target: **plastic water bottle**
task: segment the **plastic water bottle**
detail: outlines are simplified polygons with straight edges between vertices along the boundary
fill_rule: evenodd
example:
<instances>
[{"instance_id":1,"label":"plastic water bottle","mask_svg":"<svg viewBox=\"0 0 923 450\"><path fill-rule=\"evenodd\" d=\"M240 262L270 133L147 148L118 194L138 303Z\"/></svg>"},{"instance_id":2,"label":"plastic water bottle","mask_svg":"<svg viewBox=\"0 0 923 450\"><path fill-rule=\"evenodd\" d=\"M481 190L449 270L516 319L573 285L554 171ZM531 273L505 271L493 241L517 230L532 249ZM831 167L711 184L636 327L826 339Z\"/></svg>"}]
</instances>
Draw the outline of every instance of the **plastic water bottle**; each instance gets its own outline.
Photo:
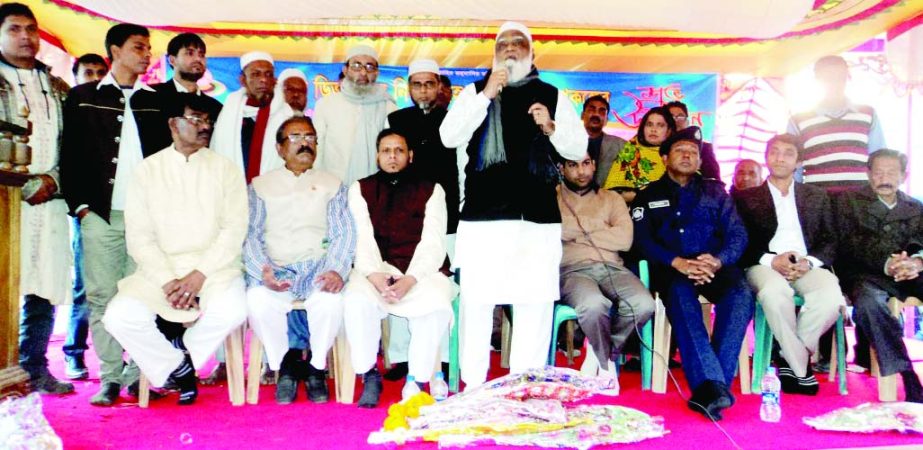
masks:
<instances>
[{"instance_id":1,"label":"plastic water bottle","mask_svg":"<svg viewBox=\"0 0 923 450\"><path fill-rule=\"evenodd\" d=\"M781 418L780 396L781 384L779 379L776 375L776 371L774 367L768 367L761 383L762 395L762 402L760 408L760 417L763 422L779 422Z\"/></svg>"},{"instance_id":2,"label":"plastic water bottle","mask_svg":"<svg viewBox=\"0 0 923 450\"><path fill-rule=\"evenodd\" d=\"M435 372L435 380L431 381L430 386L430 393L433 398L437 401L441 401L446 399L448 395L448 386L445 381L443 373L440 371Z\"/></svg>"},{"instance_id":3,"label":"plastic water bottle","mask_svg":"<svg viewBox=\"0 0 923 450\"><path fill-rule=\"evenodd\" d=\"M415 381L415 379L412 375L408 375L404 386L402 390L402 400L406 400L420 392L420 390Z\"/></svg>"}]
</instances>

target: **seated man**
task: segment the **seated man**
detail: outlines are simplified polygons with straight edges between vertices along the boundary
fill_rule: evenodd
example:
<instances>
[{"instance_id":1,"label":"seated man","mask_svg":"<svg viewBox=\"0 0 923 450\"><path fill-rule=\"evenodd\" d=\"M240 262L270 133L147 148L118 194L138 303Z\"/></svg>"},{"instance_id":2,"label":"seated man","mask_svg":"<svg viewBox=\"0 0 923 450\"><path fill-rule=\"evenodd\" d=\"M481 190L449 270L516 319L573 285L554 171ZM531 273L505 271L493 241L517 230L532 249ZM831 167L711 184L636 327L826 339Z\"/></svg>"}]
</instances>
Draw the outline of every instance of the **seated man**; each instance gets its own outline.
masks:
<instances>
[{"instance_id":1,"label":"seated man","mask_svg":"<svg viewBox=\"0 0 923 450\"><path fill-rule=\"evenodd\" d=\"M810 356L817 351L819 337L836 322L844 298L837 279L830 269L837 248L830 201L824 189L794 181L794 173L802 155L798 137L788 134L774 136L767 144L765 158L769 173L768 180L755 188L736 192L735 198L738 211L748 231L749 242L740 262L741 267L747 268L747 278L765 314L768 324L780 346L783 360L777 362L783 391L789 393L816 395L819 387L809 363ZM796 320L794 299L796 293L805 300Z\"/></svg>"},{"instance_id":2,"label":"seated man","mask_svg":"<svg viewBox=\"0 0 923 450\"><path fill-rule=\"evenodd\" d=\"M211 133L210 107L201 97L191 94L180 94L168 122L174 144L140 162L128 187L125 215L127 251L137 265L136 272L118 282L119 291L107 308L103 320L106 330L124 347L154 387L161 387L171 377L180 390L180 404L192 404L197 396L195 368L201 367L231 331L242 324L246 318L245 289L240 266L241 248L247 229L246 186L242 175L232 162L207 148ZM155 321L157 315L170 322L196 322L183 336L169 341L158 331Z\"/></svg>"},{"instance_id":3,"label":"seated man","mask_svg":"<svg viewBox=\"0 0 923 450\"><path fill-rule=\"evenodd\" d=\"M913 368L903 341L903 329L898 319L890 314L886 304L890 297L904 298L908 296L923 298L923 279L918 276L923 268L923 204L899 190L907 174L907 156L894 150L882 149L869 154L868 165L869 186L857 191L845 192L836 198L834 210L837 218L840 241L837 266L844 288L854 305L853 317L858 329L866 335L876 351L881 375L886 376L899 373L904 381L906 401L923 403L923 387Z\"/></svg>"},{"instance_id":4,"label":"seated man","mask_svg":"<svg viewBox=\"0 0 923 450\"><path fill-rule=\"evenodd\" d=\"M561 291L562 299L576 310L580 327L586 335L600 367L600 375L616 378L615 362L626 340L636 328L640 328L653 315L654 305L653 298L637 277L626 268L618 252L630 250L633 236L633 225L625 201L614 191L601 190L594 180L595 160L586 154L580 161L563 161L557 165L563 174L563 185L558 187L558 199L562 220L562 234Z\"/></svg>"},{"instance_id":5,"label":"seated man","mask_svg":"<svg viewBox=\"0 0 923 450\"><path fill-rule=\"evenodd\" d=\"M355 232L347 204L347 192L338 179L331 174L313 168L317 152L317 137L311 118L296 116L283 122L276 133L277 152L286 165L253 179L250 190L250 225L244 249L244 259L248 285L247 298L251 326L264 345L270 370L279 370L276 398L277 403L288 404L296 398L298 380L306 377L308 398L315 403L327 402L329 396L325 375L326 357L342 324L343 305L340 293L352 262L355 245ZM307 324L294 327L300 322L288 320L286 314L292 311L292 302L304 299ZM290 334L305 334L308 328L311 352L310 362L302 360L303 345L293 344Z\"/></svg>"},{"instance_id":6,"label":"seated man","mask_svg":"<svg viewBox=\"0 0 923 450\"><path fill-rule=\"evenodd\" d=\"M762 167L757 161L750 159L742 159L735 166L732 182L729 192L733 198L739 192L751 188L759 186L762 180Z\"/></svg>"},{"instance_id":7,"label":"seated man","mask_svg":"<svg viewBox=\"0 0 923 450\"><path fill-rule=\"evenodd\" d=\"M633 204L632 217L635 221L635 246L640 255L650 261L652 286L661 295L679 347L683 368L692 393L687 406L715 420L720 420L722 411L732 405L735 400L729 389L736 372L738 357L747 326L752 318L754 306L752 295L741 270L735 265L747 243L746 230L721 182L704 178L696 173L699 167L700 133L698 127L690 127L670 136L659 148L666 167L666 175L639 193ZM715 325L711 343L703 322L699 298L700 294L716 305Z\"/></svg>"},{"instance_id":8,"label":"seated man","mask_svg":"<svg viewBox=\"0 0 923 450\"><path fill-rule=\"evenodd\" d=\"M404 137L393 130L384 129L377 138L379 172L356 182L349 188L349 205L356 222L357 236L355 267L345 293L345 330L351 349L352 364L357 373L363 373L364 388L358 406L374 408L378 403L382 385L376 366L381 331L380 323L389 313L409 319L410 339L408 354L408 372L422 388L432 378L441 340L452 318L450 302L454 293L454 286L447 276L445 237L447 224L447 211L444 191L438 184L417 178L407 169L414 156Z\"/></svg>"}]
</instances>

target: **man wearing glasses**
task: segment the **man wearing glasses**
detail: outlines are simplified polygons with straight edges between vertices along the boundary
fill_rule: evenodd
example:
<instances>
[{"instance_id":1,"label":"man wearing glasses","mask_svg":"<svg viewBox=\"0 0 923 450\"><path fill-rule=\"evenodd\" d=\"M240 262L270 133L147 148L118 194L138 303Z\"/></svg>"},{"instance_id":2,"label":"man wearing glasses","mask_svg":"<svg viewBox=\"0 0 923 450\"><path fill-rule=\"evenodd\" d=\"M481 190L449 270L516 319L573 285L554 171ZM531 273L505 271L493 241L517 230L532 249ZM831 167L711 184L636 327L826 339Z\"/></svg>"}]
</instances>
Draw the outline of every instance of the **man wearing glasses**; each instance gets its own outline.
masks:
<instances>
[{"instance_id":1,"label":"man wearing glasses","mask_svg":"<svg viewBox=\"0 0 923 450\"><path fill-rule=\"evenodd\" d=\"M387 86L375 83L379 72L378 53L367 45L359 45L350 49L342 70L344 76L340 86L340 91L322 98L316 104L314 117L318 138L318 153L317 167L333 174L347 186L377 171L375 140L378 134L384 127L387 115L398 108L387 92Z\"/></svg>"},{"instance_id":2,"label":"man wearing glasses","mask_svg":"<svg viewBox=\"0 0 923 450\"><path fill-rule=\"evenodd\" d=\"M125 214L127 253L137 263L137 271L118 282L118 292L108 306L102 321L106 329L125 349L154 386L162 387L170 378L180 390L179 405L193 404L197 396L195 368L200 368L232 330L240 326L246 318L246 300L244 280L240 270L241 250L247 230L247 208L246 187L242 173L231 161L206 147L211 136L210 105L200 96L185 93L177 95L177 103L168 121L174 144L140 162L128 186ZM157 330L156 316L175 323L195 322L183 335L169 340Z\"/></svg>"},{"instance_id":3,"label":"man wearing glasses","mask_svg":"<svg viewBox=\"0 0 923 450\"><path fill-rule=\"evenodd\" d=\"M285 166L257 177L252 181L249 191L249 228L243 251L246 278L248 310L251 326L264 345L270 369L279 371L276 395L277 404L288 404L295 400L299 380L305 379L308 398L315 403L327 402L329 395L324 372L327 354L343 321L343 303L340 294L352 264L356 241L353 220L347 205L347 190L334 175L314 168L317 151L317 134L310 118L299 116L287 119L276 132L276 148ZM308 329L311 354L309 360L302 359L305 338L290 337L288 315L295 300L304 301Z\"/></svg>"}]
</instances>

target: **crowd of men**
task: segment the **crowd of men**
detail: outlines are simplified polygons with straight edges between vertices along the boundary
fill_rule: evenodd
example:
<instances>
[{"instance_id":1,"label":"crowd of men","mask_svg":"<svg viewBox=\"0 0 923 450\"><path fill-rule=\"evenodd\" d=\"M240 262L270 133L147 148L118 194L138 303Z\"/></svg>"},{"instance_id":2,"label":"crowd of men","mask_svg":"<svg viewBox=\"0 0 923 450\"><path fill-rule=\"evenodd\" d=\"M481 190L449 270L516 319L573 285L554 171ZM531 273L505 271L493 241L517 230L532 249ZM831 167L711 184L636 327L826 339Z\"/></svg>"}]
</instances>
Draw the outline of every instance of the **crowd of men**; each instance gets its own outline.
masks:
<instances>
[{"instance_id":1,"label":"crowd of men","mask_svg":"<svg viewBox=\"0 0 923 450\"><path fill-rule=\"evenodd\" d=\"M302 382L310 402L327 402L326 357L340 329L344 328L353 367L363 380L359 407L377 407L383 385L378 366L382 319L390 321L389 360L404 365L409 380L424 390L445 357L450 326L461 327L461 379L469 389L487 381L492 317L496 305L512 305L511 372L544 366L548 355L555 301L573 306L599 376L616 378L626 342L654 313L654 291L665 303L691 393L690 408L716 420L736 401L730 390L744 336L758 301L779 344L777 362L784 392L813 395L819 391L810 360L848 298L855 307L855 323L877 352L882 375L902 374L908 401L923 402L923 389L910 364L898 321L887 312L887 299L923 294L923 204L899 191L907 173L907 157L884 147L879 121L871 108L850 103L843 94L849 69L840 57L824 57L814 70L829 89L819 109L793 117L789 132L773 137L765 147L766 181L759 161L740 162L729 195L719 178L713 149L688 122L688 107L676 101L652 112L653 131L641 143L656 154L662 173L633 180L630 196L601 188L602 183L626 186L618 177L632 163L620 156L633 145L604 132L611 105L602 95L586 99L580 117L560 90L538 78L530 29L516 22L503 23L496 36L492 70L454 97L435 60L417 59L408 66L411 106L400 110L377 79L380 58L372 46L353 46L343 62L340 91L318 101L313 118L306 116L306 75L291 68L276 76L272 56L254 51L240 57L240 86L222 105L199 90L197 82L206 71L206 44L193 33L178 34L166 48L174 78L153 87L140 81L152 58L147 28L123 23L109 29L104 44L109 63L98 55L83 55L73 66L78 85L70 89L35 58L39 41L37 20L27 6L5 2L0 9L0 119L16 123L22 110L32 124L33 176L24 188L21 363L39 392L65 394L75 388L49 374L46 353L56 304L75 303L65 352L68 379L87 378L83 354L89 329L100 365L100 391L89 400L100 407L115 404L123 387L137 397L139 370L157 387L172 386L186 405L198 397L197 372L233 330L247 322L266 347L266 369L278 372L276 402L292 403ZM717 305L711 336L701 317L700 296ZM638 260L649 262L651 290L637 277ZM460 318L453 324L451 302L460 291ZM73 240L68 235L68 214L73 218ZM795 294L805 303L796 312Z\"/></svg>"}]
</instances>

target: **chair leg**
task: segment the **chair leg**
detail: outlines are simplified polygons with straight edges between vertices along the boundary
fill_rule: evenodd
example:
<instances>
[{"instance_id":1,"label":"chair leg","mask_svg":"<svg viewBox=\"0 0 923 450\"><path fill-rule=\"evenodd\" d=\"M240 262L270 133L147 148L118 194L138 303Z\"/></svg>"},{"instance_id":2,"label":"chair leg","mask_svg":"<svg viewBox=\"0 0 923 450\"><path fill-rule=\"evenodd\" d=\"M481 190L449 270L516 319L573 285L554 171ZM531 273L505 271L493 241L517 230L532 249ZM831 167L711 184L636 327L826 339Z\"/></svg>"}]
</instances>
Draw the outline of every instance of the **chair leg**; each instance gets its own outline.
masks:
<instances>
[{"instance_id":1,"label":"chair leg","mask_svg":"<svg viewBox=\"0 0 923 450\"><path fill-rule=\"evenodd\" d=\"M838 355L838 359L836 367L839 378L839 393L842 395L848 395L847 386L846 357L846 345L844 321L845 311L845 307L841 305L841 312L837 320L836 327L836 339L835 339L837 347L836 352L831 352L831 355ZM830 371L832 372L833 367L831 363Z\"/></svg>"},{"instance_id":2,"label":"chair leg","mask_svg":"<svg viewBox=\"0 0 923 450\"><path fill-rule=\"evenodd\" d=\"M509 362L511 342L511 327L510 318L505 315L507 314L501 314L502 318L501 319L501 367L508 369L509 367Z\"/></svg>"},{"instance_id":3,"label":"chair leg","mask_svg":"<svg viewBox=\"0 0 923 450\"><path fill-rule=\"evenodd\" d=\"M253 405L259 404L259 395L263 348L261 342L254 332L249 343L249 354L247 372L246 399L246 403Z\"/></svg>"},{"instance_id":4,"label":"chair leg","mask_svg":"<svg viewBox=\"0 0 923 450\"><path fill-rule=\"evenodd\" d=\"M452 303L454 319L450 333L450 342L449 349L450 359L448 383L450 392L456 393L459 392L460 379L459 352L459 330L460 326L459 317L460 300L457 297Z\"/></svg>"},{"instance_id":5,"label":"chair leg","mask_svg":"<svg viewBox=\"0 0 923 450\"><path fill-rule=\"evenodd\" d=\"M654 332L653 340L654 346L654 354L652 360L652 390L653 392L662 394L666 392L666 388L669 352L669 347L671 332L671 327L667 319L665 308L659 297L655 299Z\"/></svg>"},{"instance_id":6,"label":"chair leg","mask_svg":"<svg viewBox=\"0 0 923 450\"><path fill-rule=\"evenodd\" d=\"M386 370L390 369L392 365L390 361L388 349L390 344L390 322L387 316L381 321L381 346L383 358L383 365Z\"/></svg>"},{"instance_id":7,"label":"chair leg","mask_svg":"<svg viewBox=\"0 0 923 450\"><path fill-rule=\"evenodd\" d=\"M230 400L233 406L242 406L245 402L245 398L243 360L243 353L242 346L243 344L242 327L239 327L227 337L225 342L226 354L226 362L228 378L228 387Z\"/></svg>"},{"instance_id":8,"label":"chair leg","mask_svg":"<svg viewBox=\"0 0 923 450\"><path fill-rule=\"evenodd\" d=\"M755 339L752 376L751 385L751 392L761 392L761 382L766 370L769 366L771 356L773 337L772 332L768 325L763 310L758 303L755 308L754 322L754 331Z\"/></svg>"},{"instance_id":9,"label":"chair leg","mask_svg":"<svg viewBox=\"0 0 923 450\"><path fill-rule=\"evenodd\" d=\"M345 330L341 328L337 337L333 348L335 364L333 368L335 372L335 388L338 403L349 404L353 403L356 379L356 375L351 365L350 352L349 346L345 334Z\"/></svg>"},{"instance_id":10,"label":"chair leg","mask_svg":"<svg viewBox=\"0 0 923 450\"><path fill-rule=\"evenodd\" d=\"M642 341L641 356L642 386L642 390L651 390L651 379L653 348L653 320L651 319L646 322L642 328L641 333L641 343Z\"/></svg>"},{"instance_id":11,"label":"chair leg","mask_svg":"<svg viewBox=\"0 0 923 450\"><path fill-rule=\"evenodd\" d=\"M574 346L573 342L575 333L575 320L569 320L565 322L565 336L566 342L565 346L567 354L567 358L568 366L573 366L574 362ZM552 342L552 347L556 346L556 342ZM606 363L604 362L600 362L601 365Z\"/></svg>"},{"instance_id":12,"label":"chair leg","mask_svg":"<svg viewBox=\"0 0 923 450\"><path fill-rule=\"evenodd\" d=\"M700 298L703 320L705 327L710 338L713 332L712 309L712 304L706 300L701 297Z\"/></svg>"},{"instance_id":13,"label":"chair leg","mask_svg":"<svg viewBox=\"0 0 923 450\"><path fill-rule=\"evenodd\" d=\"M150 396L150 383L146 376L141 372L139 380L139 396L138 401L139 407L144 408L148 408L149 404Z\"/></svg>"},{"instance_id":14,"label":"chair leg","mask_svg":"<svg viewBox=\"0 0 923 450\"><path fill-rule=\"evenodd\" d=\"M739 356L738 367L741 390L742 394L751 394L751 384L750 361L748 349L748 342L745 334Z\"/></svg>"}]
</instances>

